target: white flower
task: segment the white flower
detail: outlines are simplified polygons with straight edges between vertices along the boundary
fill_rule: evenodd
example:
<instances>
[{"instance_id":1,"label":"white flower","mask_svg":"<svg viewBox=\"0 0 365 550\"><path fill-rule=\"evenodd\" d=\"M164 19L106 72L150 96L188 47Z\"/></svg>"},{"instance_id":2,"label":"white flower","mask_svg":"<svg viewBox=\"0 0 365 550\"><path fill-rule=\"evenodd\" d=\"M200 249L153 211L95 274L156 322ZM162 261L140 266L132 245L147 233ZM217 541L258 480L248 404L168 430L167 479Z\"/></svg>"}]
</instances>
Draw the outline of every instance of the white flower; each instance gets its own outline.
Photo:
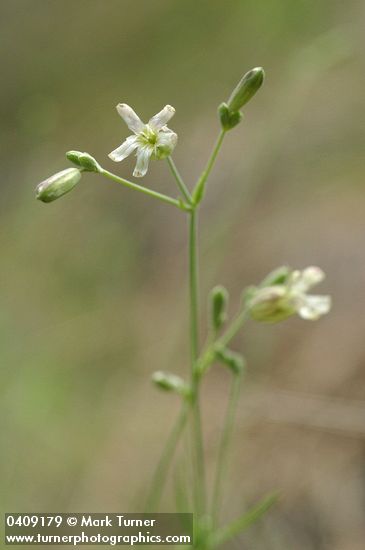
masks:
<instances>
[{"instance_id":1,"label":"white flower","mask_svg":"<svg viewBox=\"0 0 365 550\"><path fill-rule=\"evenodd\" d=\"M307 294L308 290L313 286L321 282L326 277L321 269L317 267L309 267L301 271L296 270L289 273L285 282L281 284L275 284L257 289L252 296L249 307L251 315L254 319L259 321L274 322L280 321L295 314L306 320L316 320L321 316L329 312L331 305L331 298L327 296Z\"/></svg>"},{"instance_id":2,"label":"white flower","mask_svg":"<svg viewBox=\"0 0 365 550\"><path fill-rule=\"evenodd\" d=\"M118 104L116 108L118 112L134 135L130 136L117 148L108 155L114 162L120 162L136 150L137 162L133 174L136 177L141 177L145 175L147 171L150 158L159 159L165 158L170 155L177 142L177 135L166 126L166 125L175 113L175 109L171 106L167 105L158 113L151 118L147 124L144 124L132 108L125 104Z\"/></svg>"},{"instance_id":3,"label":"white flower","mask_svg":"<svg viewBox=\"0 0 365 550\"><path fill-rule=\"evenodd\" d=\"M331 307L331 298L328 296L307 294L308 290L313 286L323 281L325 277L324 271L317 267L309 267L301 272L299 271L294 271L291 276L291 281L289 281L289 293L296 305L297 312L302 319L317 320L320 316L328 313Z\"/></svg>"}]
</instances>

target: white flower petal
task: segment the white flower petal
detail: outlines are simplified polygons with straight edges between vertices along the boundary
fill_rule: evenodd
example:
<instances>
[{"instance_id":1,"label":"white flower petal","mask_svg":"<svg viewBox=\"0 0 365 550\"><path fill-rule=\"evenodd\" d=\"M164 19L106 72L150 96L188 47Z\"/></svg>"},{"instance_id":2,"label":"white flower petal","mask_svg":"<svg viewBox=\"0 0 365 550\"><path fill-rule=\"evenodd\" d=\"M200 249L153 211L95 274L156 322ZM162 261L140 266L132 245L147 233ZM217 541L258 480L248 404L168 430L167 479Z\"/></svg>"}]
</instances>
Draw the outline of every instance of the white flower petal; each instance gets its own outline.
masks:
<instances>
[{"instance_id":1,"label":"white flower petal","mask_svg":"<svg viewBox=\"0 0 365 550\"><path fill-rule=\"evenodd\" d=\"M318 267L314 266L312 266L303 270L302 276L310 285L314 285L319 283L324 280L325 276L324 272Z\"/></svg>"},{"instance_id":2,"label":"white flower petal","mask_svg":"<svg viewBox=\"0 0 365 550\"><path fill-rule=\"evenodd\" d=\"M153 147L140 147L137 152L137 162L133 174L134 177L143 177L146 173L148 169L149 160L153 152Z\"/></svg>"},{"instance_id":3,"label":"white flower petal","mask_svg":"<svg viewBox=\"0 0 365 550\"><path fill-rule=\"evenodd\" d=\"M298 310L299 315L304 319L309 320L316 320L321 316L328 313L331 307L331 298L328 296L323 296L307 295L302 297L301 304Z\"/></svg>"},{"instance_id":4,"label":"white flower petal","mask_svg":"<svg viewBox=\"0 0 365 550\"><path fill-rule=\"evenodd\" d=\"M325 278L325 274L321 269L317 267L312 266L305 269L301 272L293 272L292 279L292 288L297 292L306 292L313 286L321 282Z\"/></svg>"},{"instance_id":5,"label":"white flower petal","mask_svg":"<svg viewBox=\"0 0 365 550\"><path fill-rule=\"evenodd\" d=\"M162 110L151 118L148 123L153 129L158 130L162 129L172 117L175 113L175 109L171 106L170 105L166 105Z\"/></svg>"},{"instance_id":6,"label":"white flower petal","mask_svg":"<svg viewBox=\"0 0 365 550\"><path fill-rule=\"evenodd\" d=\"M126 104L118 104L116 108L119 114L123 119L127 125L129 129L135 133L140 132L145 126L138 116L131 107Z\"/></svg>"},{"instance_id":7,"label":"white flower petal","mask_svg":"<svg viewBox=\"0 0 365 550\"><path fill-rule=\"evenodd\" d=\"M112 160L116 162L120 162L132 153L138 146L138 138L135 136L129 136L119 147L114 150L108 155Z\"/></svg>"}]
</instances>

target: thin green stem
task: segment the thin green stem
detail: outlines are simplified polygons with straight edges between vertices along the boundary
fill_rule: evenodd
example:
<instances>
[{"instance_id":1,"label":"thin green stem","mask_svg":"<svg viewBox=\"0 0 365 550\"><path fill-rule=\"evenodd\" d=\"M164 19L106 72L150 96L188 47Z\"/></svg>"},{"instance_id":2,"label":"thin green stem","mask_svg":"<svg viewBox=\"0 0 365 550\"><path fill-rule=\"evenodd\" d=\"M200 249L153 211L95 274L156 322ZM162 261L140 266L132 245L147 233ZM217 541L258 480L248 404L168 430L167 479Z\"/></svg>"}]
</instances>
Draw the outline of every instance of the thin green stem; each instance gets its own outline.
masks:
<instances>
[{"instance_id":1,"label":"thin green stem","mask_svg":"<svg viewBox=\"0 0 365 550\"><path fill-rule=\"evenodd\" d=\"M219 547L236 536L238 536L256 522L278 501L279 496L278 492L268 495L264 499L251 509L242 517L235 520L226 526L214 533L210 542L210 547L213 548Z\"/></svg>"},{"instance_id":2,"label":"thin green stem","mask_svg":"<svg viewBox=\"0 0 365 550\"><path fill-rule=\"evenodd\" d=\"M171 432L157 466L149 495L147 501L149 511L156 509L160 500L166 481L170 465L187 422L189 409L192 408L194 427L193 434L195 450L194 451L194 470L196 478L199 474L198 484L195 488L196 492L195 497L195 502L198 508L202 508L202 499L199 495L203 494L205 499L205 487L202 493L199 488L201 480L204 479L204 460L200 414L199 397L199 385L202 375L214 359L214 355L213 351L215 345L226 346L241 328L247 317L247 311L243 310L238 315L226 332L217 340L208 344L198 371L196 369L197 362L194 359L194 368L192 368L192 386L193 394L192 401L186 403ZM197 316L192 316L192 327L194 327L194 337L192 329L191 335L192 339L192 361L198 352L198 341L195 342L195 327L197 327ZM191 311L198 311L195 307L195 302L197 305L197 290L191 293L192 304ZM198 462L203 464L203 469L197 466ZM202 476L197 472L203 472Z\"/></svg>"},{"instance_id":3,"label":"thin green stem","mask_svg":"<svg viewBox=\"0 0 365 550\"><path fill-rule=\"evenodd\" d=\"M227 346L228 344L242 327L242 326L248 317L248 312L245 307L236 317L228 328L223 334L215 343L222 346Z\"/></svg>"},{"instance_id":4,"label":"thin green stem","mask_svg":"<svg viewBox=\"0 0 365 550\"><path fill-rule=\"evenodd\" d=\"M184 402L179 415L171 431L162 454L156 468L151 486L146 503L146 511L151 513L157 510L166 482L168 471L171 463L174 457L175 451L185 426L188 417L189 403Z\"/></svg>"},{"instance_id":5,"label":"thin green stem","mask_svg":"<svg viewBox=\"0 0 365 550\"><path fill-rule=\"evenodd\" d=\"M190 204L192 203L192 199L191 195L180 174L171 156L168 156L167 159L169 166L174 177L175 178L178 185L179 189L183 196L186 201Z\"/></svg>"},{"instance_id":6,"label":"thin green stem","mask_svg":"<svg viewBox=\"0 0 365 550\"><path fill-rule=\"evenodd\" d=\"M210 156L206 166L201 175L197 183L193 192L193 200L196 205L202 200L204 196L206 183L210 173L213 167L222 144L227 130L222 129L217 139Z\"/></svg>"},{"instance_id":7,"label":"thin green stem","mask_svg":"<svg viewBox=\"0 0 365 550\"><path fill-rule=\"evenodd\" d=\"M202 376L214 361L216 357L216 349L219 348L226 347L233 338L242 327L242 326L248 317L248 313L246 309L243 309L235 318L224 334L214 341L210 342L208 341L207 345L205 349L200 356L196 366L200 376Z\"/></svg>"},{"instance_id":8,"label":"thin green stem","mask_svg":"<svg viewBox=\"0 0 365 550\"><path fill-rule=\"evenodd\" d=\"M234 374L231 382L231 386L223 430L218 453L218 458L215 479L213 488L212 507L211 511L213 526L217 526L222 498L222 491L223 483L227 468L228 454L238 404L242 378L242 372Z\"/></svg>"},{"instance_id":9,"label":"thin green stem","mask_svg":"<svg viewBox=\"0 0 365 550\"><path fill-rule=\"evenodd\" d=\"M187 423L189 408L193 407L194 423L194 441L195 447L194 456L196 461L198 456L203 457L202 450L202 440L199 401L199 377L194 372L194 379L195 395L198 406L196 411L194 401L185 403L181 412L177 419L168 439L156 469L147 501L147 510L151 512L157 508L165 486L170 465L174 457L175 451ZM217 342L221 345L227 345L242 326L247 316L247 312L244 310L238 315L229 328ZM214 342L208 345L207 352L216 344ZM224 457L225 451L220 450L220 456ZM210 363L214 356L208 353L207 357L210 357ZM225 427L227 428L228 414L228 409ZM230 432L225 437L229 440ZM234 410L229 412L234 416ZM216 485L221 483L221 481L216 481ZM233 387L230 394L233 395ZM194 466L195 472L198 466ZM238 382L237 376L234 381ZM233 406L231 400L229 405ZM194 350L197 349L194 343ZM223 442L223 435L222 437L221 446ZM196 494L196 501L199 500ZM206 367L210 366L207 363ZM231 428L228 428L229 432Z\"/></svg>"},{"instance_id":10,"label":"thin green stem","mask_svg":"<svg viewBox=\"0 0 365 550\"><path fill-rule=\"evenodd\" d=\"M199 321L198 274L198 256L197 233L197 212L195 209L190 213L189 220L189 278L190 300L190 344L191 362L192 378L194 378L195 366L199 352L199 329L198 325Z\"/></svg>"},{"instance_id":11,"label":"thin green stem","mask_svg":"<svg viewBox=\"0 0 365 550\"><path fill-rule=\"evenodd\" d=\"M205 477L204 450L201 421L199 386L200 377L196 367L199 354L199 328L198 323L199 315L198 292L198 258L197 235L197 210L193 209L190 213L189 226L189 276L190 298L190 335L191 357L191 378L192 400L193 431L194 473L194 497L196 513L199 517L204 513L206 497L205 496Z\"/></svg>"},{"instance_id":12,"label":"thin green stem","mask_svg":"<svg viewBox=\"0 0 365 550\"><path fill-rule=\"evenodd\" d=\"M161 201L170 204L179 208L180 209L184 209L184 205L178 200L168 196L144 187L129 181L114 174L104 169L102 169L99 173L109 179L110 179L127 187L145 194L160 200Z\"/></svg>"}]
</instances>

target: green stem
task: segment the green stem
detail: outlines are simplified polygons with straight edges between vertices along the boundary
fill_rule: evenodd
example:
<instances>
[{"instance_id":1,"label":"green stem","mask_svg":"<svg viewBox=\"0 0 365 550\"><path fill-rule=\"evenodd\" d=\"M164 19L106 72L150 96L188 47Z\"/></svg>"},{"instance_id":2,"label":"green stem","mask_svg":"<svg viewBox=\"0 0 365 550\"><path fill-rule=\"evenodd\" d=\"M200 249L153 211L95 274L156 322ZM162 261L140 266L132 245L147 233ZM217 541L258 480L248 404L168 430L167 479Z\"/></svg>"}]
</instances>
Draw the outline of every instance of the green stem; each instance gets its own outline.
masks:
<instances>
[{"instance_id":1,"label":"green stem","mask_svg":"<svg viewBox=\"0 0 365 550\"><path fill-rule=\"evenodd\" d=\"M206 182L216 160L218 154L223 142L226 132L226 130L222 129L218 137L206 166L201 175L197 183L193 192L193 202L196 204L200 203L204 196L205 190Z\"/></svg>"},{"instance_id":2,"label":"green stem","mask_svg":"<svg viewBox=\"0 0 365 550\"><path fill-rule=\"evenodd\" d=\"M247 320L248 316L248 312L245 307L236 317L228 328L223 334L215 343L222 346L227 346L228 344L242 327L243 323Z\"/></svg>"},{"instance_id":3,"label":"green stem","mask_svg":"<svg viewBox=\"0 0 365 550\"><path fill-rule=\"evenodd\" d=\"M166 481L169 468L174 456L176 448L186 423L188 416L189 404L185 401L179 415L171 431L162 454L156 468L146 504L146 512L155 512L158 507Z\"/></svg>"},{"instance_id":4,"label":"green stem","mask_svg":"<svg viewBox=\"0 0 365 550\"><path fill-rule=\"evenodd\" d=\"M236 318L226 332L215 342L209 344L203 358L203 362L199 369L199 375L196 371L196 362L194 359L194 370L192 367L192 375L193 397L191 403L187 402L184 407L173 428L167 441L159 462L157 466L149 495L147 501L147 510L152 511L157 508L166 482L168 471L176 449L187 422L189 409L192 407L194 420L194 471L197 478L200 471L196 487L195 502L198 508L203 508L201 494L205 495L205 489L200 489L200 483L204 478L204 458L202 440L199 399L199 385L202 374L214 359L214 353L210 353L216 344L226 346L242 326L247 317L247 313L244 309ZM191 335L192 345L191 358L195 357L198 352L198 338L195 342L195 334L197 334L197 315L191 313ZM197 305L198 301L197 292L197 288L191 294L191 312L198 311ZM190 277L191 281L196 280L195 275ZM203 465L203 468L197 466L198 462ZM192 251L196 245L193 241ZM194 267L195 261L189 263ZM204 357L208 358L204 363ZM193 354L193 345L194 347L194 357Z\"/></svg>"},{"instance_id":5,"label":"green stem","mask_svg":"<svg viewBox=\"0 0 365 550\"><path fill-rule=\"evenodd\" d=\"M265 497L262 501L250 510L242 517L235 520L225 527L217 531L213 536L210 545L211 548L216 548L243 532L260 519L277 501L279 497L278 492Z\"/></svg>"},{"instance_id":6,"label":"green stem","mask_svg":"<svg viewBox=\"0 0 365 550\"><path fill-rule=\"evenodd\" d=\"M191 378L192 400L193 431L194 475L194 494L195 508L198 518L204 513L205 507L205 478L204 455L203 437L202 435L199 387L200 377L196 367L199 354L199 329L198 322L199 316L198 293L198 263L197 258L198 254L197 245L197 210L193 209L190 213L189 228L189 276L190 298L190 335L191 357Z\"/></svg>"},{"instance_id":7,"label":"green stem","mask_svg":"<svg viewBox=\"0 0 365 550\"><path fill-rule=\"evenodd\" d=\"M226 132L222 130L219 135L205 169L197 183L192 196L180 175L171 157L166 158L186 203L161 194L123 179L103 169L101 174L117 182L168 203L188 212L189 216L189 278L190 300L190 330L191 364L191 386L192 394L190 406L192 410L193 422L193 459L194 481L194 500L197 519L202 517L206 509L206 497L204 451L200 405L200 387L201 373L198 367L199 351L199 315L198 292L198 261L197 238L197 205L203 198L206 182L215 162ZM175 450L184 428L187 416L187 409L185 409L172 431L157 467L148 502L148 509L155 507L160 499L166 479L166 473L174 455Z\"/></svg>"},{"instance_id":8,"label":"green stem","mask_svg":"<svg viewBox=\"0 0 365 550\"><path fill-rule=\"evenodd\" d=\"M222 496L222 488L227 466L228 454L236 413L241 385L242 374L241 372L237 374L233 374L229 399L226 413L224 426L221 438L218 456L216 474L214 484L212 502L212 509L211 513L212 517L213 525L216 526L219 518L219 514Z\"/></svg>"},{"instance_id":9,"label":"green stem","mask_svg":"<svg viewBox=\"0 0 365 550\"><path fill-rule=\"evenodd\" d=\"M206 371L209 367L214 361L216 356L216 352L215 351L217 347L226 347L242 327L242 326L247 319L248 313L246 309L243 309L236 317L223 335L219 338L212 342L208 342L206 349L204 350L199 359L197 365L197 369L200 376L203 376Z\"/></svg>"},{"instance_id":10,"label":"green stem","mask_svg":"<svg viewBox=\"0 0 365 550\"><path fill-rule=\"evenodd\" d=\"M197 238L197 212L195 209L190 213L189 220L189 278L190 300L190 345L192 378L195 383L196 381L194 377L195 367L199 352L199 329L198 325L199 321L198 288L198 261Z\"/></svg>"},{"instance_id":11,"label":"green stem","mask_svg":"<svg viewBox=\"0 0 365 550\"><path fill-rule=\"evenodd\" d=\"M180 209L184 209L184 205L178 200L168 196L144 187L129 181L118 176L104 169L102 169L99 173L107 178L112 180L123 185L132 189L153 197L158 199L163 202L170 204L179 208Z\"/></svg>"},{"instance_id":12,"label":"green stem","mask_svg":"<svg viewBox=\"0 0 365 550\"><path fill-rule=\"evenodd\" d=\"M186 201L190 204L192 203L192 198L190 193L182 178L179 173L175 164L171 156L168 156L167 159L169 166L174 177L175 178L178 185L179 189Z\"/></svg>"}]
</instances>

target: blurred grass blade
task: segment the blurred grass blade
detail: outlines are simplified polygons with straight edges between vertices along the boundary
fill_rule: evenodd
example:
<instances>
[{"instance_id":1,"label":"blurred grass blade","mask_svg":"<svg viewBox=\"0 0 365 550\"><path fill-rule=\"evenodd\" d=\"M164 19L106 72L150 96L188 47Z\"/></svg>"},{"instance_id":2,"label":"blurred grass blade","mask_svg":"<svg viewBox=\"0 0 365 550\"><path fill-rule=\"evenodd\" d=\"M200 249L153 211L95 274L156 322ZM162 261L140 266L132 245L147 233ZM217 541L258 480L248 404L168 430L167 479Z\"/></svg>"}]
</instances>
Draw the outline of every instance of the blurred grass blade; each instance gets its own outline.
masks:
<instances>
[{"instance_id":1,"label":"blurred grass blade","mask_svg":"<svg viewBox=\"0 0 365 550\"><path fill-rule=\"evenodd\" d=\"M278 492L267 496L257 505L242 517L235 520L225 527L217 531L213 536L212 547L214 548L228 541L241 533L247 529L264 515L277 501L279 497Z\"/></svg>"},{"instance_id":2,"label":"blurred grass blade","mask_svg":"<svg viewBox=\"0 0 365 550\"><path fill-rule=\"evenodd\" d=\"M176 473L174 482L175 494L175 499L178 512L182 514L189 512L191 510L191 506L188 495L187 490L188 484L184 480L185 477L181 467Z\"/></svg>"}]
</instances>

